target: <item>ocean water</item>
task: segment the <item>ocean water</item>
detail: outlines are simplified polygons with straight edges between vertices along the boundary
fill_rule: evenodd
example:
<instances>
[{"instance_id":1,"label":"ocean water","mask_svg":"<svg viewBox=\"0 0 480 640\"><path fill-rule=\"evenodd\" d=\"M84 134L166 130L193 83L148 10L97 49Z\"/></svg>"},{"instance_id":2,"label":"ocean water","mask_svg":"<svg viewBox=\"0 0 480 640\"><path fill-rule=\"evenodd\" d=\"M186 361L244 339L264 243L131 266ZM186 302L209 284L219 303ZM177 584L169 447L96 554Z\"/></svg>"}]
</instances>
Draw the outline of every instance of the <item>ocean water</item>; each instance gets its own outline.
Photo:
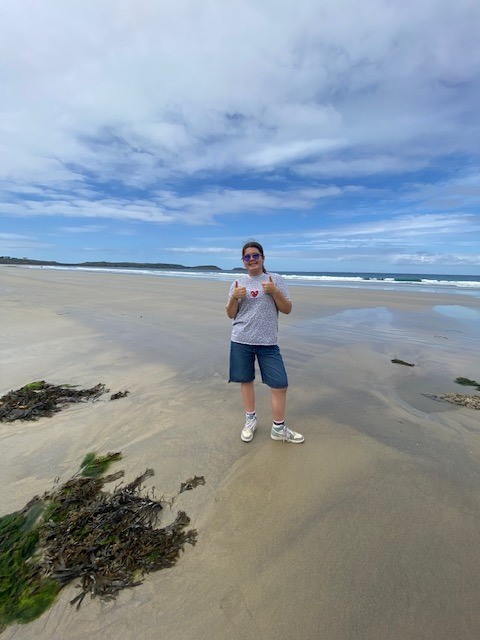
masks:
<instances>
[{"instance_id":1,"label":"ocean water","mask_svg":"<svg viewBox=\"0 0 480 640\"><path fill-rule=\"evenodd\" d=\"M424 292L443 292L468 294L480 297L480 275L423 274L419 273L405 274L388 272L382 273L360 272L300 272L278 271L284 278L289 286L294 285L351 288L359 289L404 290ZM209 271L189 269L184 270L150 269L107 268L50 266L36 266L26 265L21 268L65 270L79 270L92 272L113 273L122 273L148 277L175 277L182 278L216 280L230 282L236 278L240 272L230 271Z\"/></svg>"}]
</instances>

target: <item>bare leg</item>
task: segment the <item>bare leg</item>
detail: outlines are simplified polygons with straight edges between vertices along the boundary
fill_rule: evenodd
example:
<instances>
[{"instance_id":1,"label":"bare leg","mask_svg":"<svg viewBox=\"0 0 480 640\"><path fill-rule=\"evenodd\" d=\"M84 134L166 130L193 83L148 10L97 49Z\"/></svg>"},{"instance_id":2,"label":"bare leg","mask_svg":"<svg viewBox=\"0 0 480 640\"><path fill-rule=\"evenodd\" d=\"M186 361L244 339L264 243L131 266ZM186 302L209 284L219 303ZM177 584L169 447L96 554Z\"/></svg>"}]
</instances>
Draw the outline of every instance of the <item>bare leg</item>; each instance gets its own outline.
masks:
<instances>
[{"instance_id":1,"label":"bare leg","mask_svg":"<svg viewBox=\"0 0 480 640\"><path fill-rule=\"evenodd\" d=\"M271 399L273 420L277 422L281 422L285 419L286 401L286 396L287 388L279 389L271 388Z\"/></svg>"},{"instance_id":2,"label":"bare leg","mask_svg":"<svg viewBox=\"0 0 480 640\"><path fill-rule=\"evenodd\" d=\"M245 407L246 412L255 412L255 392L254 381L247 383L241 383L241 389L242 397Z\"/></svg>"}]
</instances>

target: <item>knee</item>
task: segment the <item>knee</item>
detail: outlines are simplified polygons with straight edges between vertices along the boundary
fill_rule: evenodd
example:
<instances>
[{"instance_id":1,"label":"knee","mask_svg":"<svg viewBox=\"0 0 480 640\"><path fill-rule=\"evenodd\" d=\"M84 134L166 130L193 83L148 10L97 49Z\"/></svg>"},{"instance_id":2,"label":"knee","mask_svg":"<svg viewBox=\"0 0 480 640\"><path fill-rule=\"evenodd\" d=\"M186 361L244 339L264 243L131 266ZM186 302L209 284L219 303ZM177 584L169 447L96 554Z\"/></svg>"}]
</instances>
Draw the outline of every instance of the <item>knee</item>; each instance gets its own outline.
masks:
<instances>
[{"instance_id":1,"label":"knee","mask_svg":"<svg viewBox=\"0 0 480 640\"><path fill-rule=\"evenodd\" d=\"M282 396L280 395L285 395L287 391L287 387L283 388L272 388L271 390L272 394Z\"/></svg>"}]
</instances>

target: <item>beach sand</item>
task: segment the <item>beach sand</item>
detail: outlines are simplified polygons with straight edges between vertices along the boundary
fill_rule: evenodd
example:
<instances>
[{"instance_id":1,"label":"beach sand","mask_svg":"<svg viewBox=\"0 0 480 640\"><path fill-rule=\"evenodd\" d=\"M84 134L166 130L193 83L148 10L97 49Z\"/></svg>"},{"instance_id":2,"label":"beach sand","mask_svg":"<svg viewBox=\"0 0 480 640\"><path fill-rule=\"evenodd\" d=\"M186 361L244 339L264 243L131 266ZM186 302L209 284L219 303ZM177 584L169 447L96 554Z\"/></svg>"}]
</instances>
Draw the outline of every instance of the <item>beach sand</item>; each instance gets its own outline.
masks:
<instances>
[{"instance_id":1,"label":"beach sand","mask_svg":"<svg viewBox=\"0 0 480 640\"><path fill-rule=\"evenodd\" d=\"M427 398L447 392L475 393L453 382L458 375L479 380L480 299L470 295L291 286L294 311L280 318L280 344L289 375L288 418L292 427L306 435L302 446L273 442L269 436L271 420L268 388L257 384L259 427L252 443L240 442L243 413L238 385L227 383L230 323L225 313L228 282L107 273L2 267L0 271L1 309L1 350L0 395L37 379L90 387L102 381L113 392L129 389L127 398L69 406L54 416L34 422L0 423L2 515L24 507L30 498L52 487L54 478L69 479L87 452L122 451L123 457L111 470L125 469L128 482L151 466L157 475L150 481L159 495L174 495L184 479L204 474L206 485L180 495L171 514L166 509L162 525L174 519L177 509L185 509L198 533L198 545L188 546L175 567L146 576L142 586L120 593L114 602L86 599L78 611L68 603L77 592L73 585L63 590L55 604L34 623L7 627L1 640L129 640L233 640L266 639L339 640L476 639L480 638L480 412ZM412 368L390 363L394 357L416 364Z\"/></svg>"}]
</instances>

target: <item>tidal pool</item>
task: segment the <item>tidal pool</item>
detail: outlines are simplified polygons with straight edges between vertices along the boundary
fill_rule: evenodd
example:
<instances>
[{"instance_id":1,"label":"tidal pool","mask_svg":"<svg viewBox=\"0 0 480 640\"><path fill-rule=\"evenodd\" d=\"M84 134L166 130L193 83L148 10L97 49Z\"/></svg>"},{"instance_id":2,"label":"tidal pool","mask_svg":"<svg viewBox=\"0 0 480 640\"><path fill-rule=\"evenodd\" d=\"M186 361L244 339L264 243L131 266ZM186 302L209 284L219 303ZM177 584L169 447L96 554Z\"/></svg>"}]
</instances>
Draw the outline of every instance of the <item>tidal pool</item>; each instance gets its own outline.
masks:
<instances>
[{"instance_id":1,"label":"tidal pool","mask_svg":"<svg viewBox=\"0 0 480 640\"><path fill-rule=\"evenodd\" d=\"M480 311L467 307L460 305L437 305L433 307L435 311L441 314L455 319L462 320L480 320Z\"/></svg>"}]
</instances>

